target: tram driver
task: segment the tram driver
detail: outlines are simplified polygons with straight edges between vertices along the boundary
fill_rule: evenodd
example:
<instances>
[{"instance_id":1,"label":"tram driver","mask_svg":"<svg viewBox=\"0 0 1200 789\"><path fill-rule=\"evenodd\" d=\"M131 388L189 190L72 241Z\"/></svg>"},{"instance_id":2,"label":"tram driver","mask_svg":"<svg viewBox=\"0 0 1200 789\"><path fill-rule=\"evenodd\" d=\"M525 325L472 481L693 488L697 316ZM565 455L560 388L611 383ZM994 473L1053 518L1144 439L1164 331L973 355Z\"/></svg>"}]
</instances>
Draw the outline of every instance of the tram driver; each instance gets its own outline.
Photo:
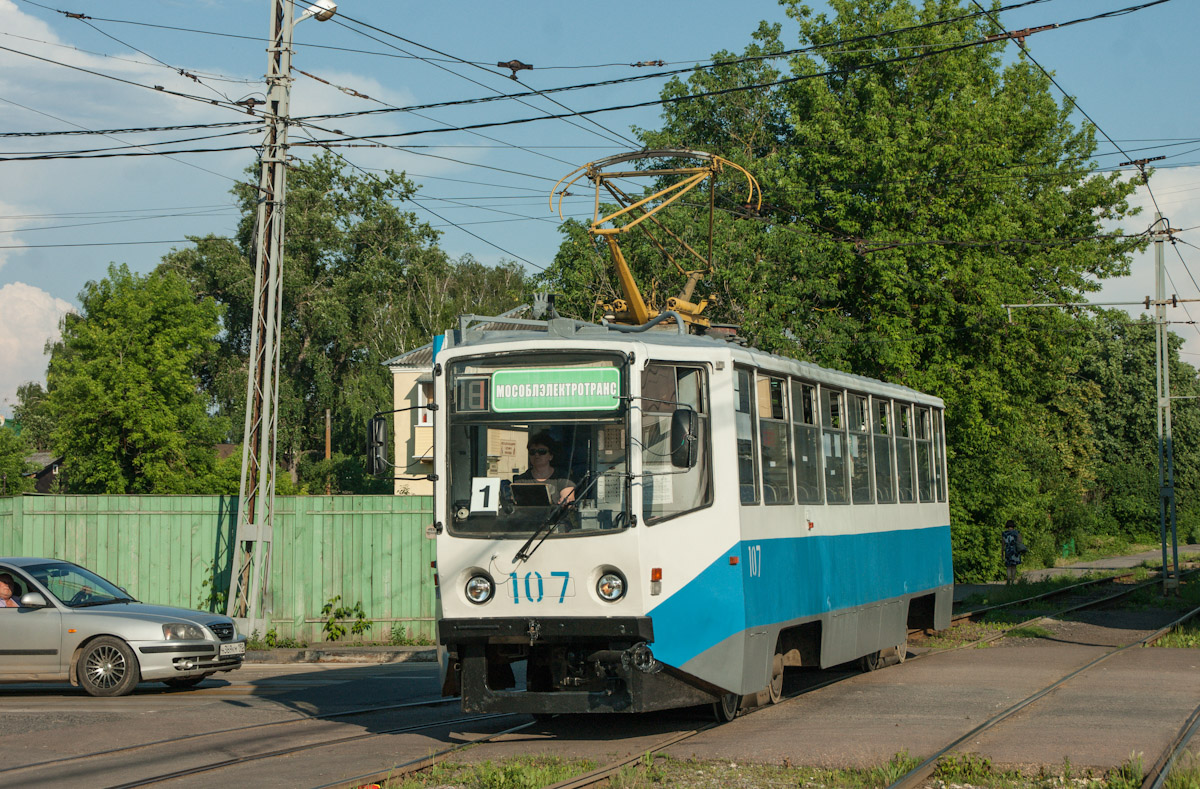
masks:
<instances>
[{"instance_id":1,"label":"tram driver","mask_svg":"<svg viewBox=\"0 0 1200 789\"><path fill-rule=\"evenodd\" d=\"M541 431L530 438L528 442L529 464L527 470L514 477L514 482L527 481L543 482L549 485L552 502L556 504L567 504L574 501L576 481L572 479L568 468L563 464L555 465L555 458L561 455L558 445L551 437L547 431Z\"/></svg>"}]
</instances>

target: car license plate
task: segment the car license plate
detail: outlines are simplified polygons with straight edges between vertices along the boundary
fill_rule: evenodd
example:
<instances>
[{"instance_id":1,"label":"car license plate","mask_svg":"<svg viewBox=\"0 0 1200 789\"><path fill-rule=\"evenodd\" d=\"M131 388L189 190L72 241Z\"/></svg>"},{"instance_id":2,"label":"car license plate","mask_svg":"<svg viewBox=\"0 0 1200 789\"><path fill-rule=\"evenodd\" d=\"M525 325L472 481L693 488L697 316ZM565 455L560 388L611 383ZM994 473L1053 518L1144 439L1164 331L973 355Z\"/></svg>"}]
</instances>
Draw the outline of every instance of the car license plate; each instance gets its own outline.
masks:
<instances>
[{"instance_id":1,"label":"car license plate","mask_svg":"<svg viewBox=\"0 0 1200 789\"><path fill-rule=\"evenodd\" d=\"M219 652L220 656L240 655L245 653L246 649L245 642L236 642L234 643L226 643L220 644Z\"/></svg>"}]
</instances>

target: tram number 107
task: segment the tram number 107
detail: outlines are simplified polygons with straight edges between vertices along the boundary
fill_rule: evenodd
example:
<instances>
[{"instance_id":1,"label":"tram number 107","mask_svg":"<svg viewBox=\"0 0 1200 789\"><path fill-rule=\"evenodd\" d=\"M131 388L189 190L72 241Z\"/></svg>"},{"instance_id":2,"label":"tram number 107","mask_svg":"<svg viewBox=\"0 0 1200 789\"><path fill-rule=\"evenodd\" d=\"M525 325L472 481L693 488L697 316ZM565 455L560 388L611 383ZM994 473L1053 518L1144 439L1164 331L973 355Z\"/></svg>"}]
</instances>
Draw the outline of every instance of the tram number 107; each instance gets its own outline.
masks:
<instances>
[{"instance_id":1,"label":"tram number 107","mask_svg":"<svg viewBox=\"0 0 1200 789\"><path fill-rule=\"evenodd\" d=\"M761 544L747 545L747 567L749 577L762 577L762 548Z\"/></svg>"},{"instance_id":2,"label":"tram number 107","mask_svg":"<svg viewBox=\"0 0 1200 789\"><path fill-rule=\"evenodd\" d=\"M512 594L514 604L520 604L522 591L526 600L531 603L541 602L545 594L545 588L546 584L541 573L535 571L525 573L522 580L516 572L510 573L509 578L511 582ZM554 584L556 579L562 578L562 584L558 592L558 603L562 605L569 590L570 576L569 572L550 572L551 579L550 584ZM550 594L553 596L553 587Z\"/></svg>"}]
</instances>

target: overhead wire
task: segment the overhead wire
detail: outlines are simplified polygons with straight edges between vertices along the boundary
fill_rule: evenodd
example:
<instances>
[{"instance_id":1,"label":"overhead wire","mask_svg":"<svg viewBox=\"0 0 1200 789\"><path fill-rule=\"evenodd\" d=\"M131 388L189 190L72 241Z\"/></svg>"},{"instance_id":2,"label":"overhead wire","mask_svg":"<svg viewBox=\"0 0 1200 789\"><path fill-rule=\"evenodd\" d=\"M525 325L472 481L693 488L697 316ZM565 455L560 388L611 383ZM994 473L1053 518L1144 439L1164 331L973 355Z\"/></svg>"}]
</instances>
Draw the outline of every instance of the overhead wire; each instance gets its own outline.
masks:
<instances>
[{"instance_id":1,"label":"overhead wire","mask_svg":"<svg viewBox=\"0 0 1200 789\"><path fill-rule=\"evenodd\" d=\"M341 20L345 20L382 34L445 57L449 57L463 64L480 68L495 76L496 72L441 51L416 42L349 16L342 14L341 19L334 17L333 21L359 34L390 47L400 48L347 25ZM427 61L432 65L451 74L502 96L512 96L433 61ZM599 135L611 142L614 137L619 141L628 142L635 145L639 144L622 135L593 122L595 126L606 134ZM515 101L536 110L540 109L520 98ZM567 120L568 124L583 129L579 125Z\"/></svg>"},{"instance_id":2,"label":"overhead wire","mask_svg":"<svg viewBox=\"0 0 1200 789\"><path fill-rule=\"evenodd\" d=\"M148 155L155 155L163 157L192 168L239 184L246 183L241 180L172 156L170 152L152 151ZM7 98L0 96L0 101L52 119L64 124L81 128L87 128L75 123L43 111L35 109ZM111 135L104 135L122 143L127 142ZM252 185L257 189L257 185Z\"/></svg>"},{"instance_id":3,"label":"overhead wire","mask_svg":"<svg viewBox=\"0 0 1200 789\"><path fill-rule=\"evenodd\" d=\"M8 32L0 31L0 35L53 47L72 50L80 53L114 60L127 63L144 66L157 64L135 59L122 57L106 53L92 51L69 45L37 39ZM249 84L256 85L261 84L261 80L238 78L218 73L208 72L200 70L188 70L189 72L203 77L210 80L240 84ZM175 67L163 64L158 64L175 72Z\"/></svg>"},{"instance_id":4,"label":"overhead wire","mask_svg":"<svg viewBox=\"0 0 1200 789\"><path fill-rule=\"evenodd\" d=\"M194 73L186 69L172 65L108 33L84 18L79 18L81 22L90 28L113 41L137 52L148 58L152 61L175 72L180 75L191 79L231 103L236 103L233 99L204 81Z\"/></svg>"},{"instance_id":5,"label":"overhead wire","mask_svg":"<svg viewBox=\"0 0 1200 789\"><path fill-rule=\"evenodd\" d=\"M420 205L421 209L431 214L444 223L452 226L464 233L512 257L540 270L545 271L544 267L535 264L523 257L451 221L427 206ZM336 150L330 150L331 154L346 164L362 173L377 183L381 183L380 179L372 172L354 163Z\"/></svg>"}]
</instances>

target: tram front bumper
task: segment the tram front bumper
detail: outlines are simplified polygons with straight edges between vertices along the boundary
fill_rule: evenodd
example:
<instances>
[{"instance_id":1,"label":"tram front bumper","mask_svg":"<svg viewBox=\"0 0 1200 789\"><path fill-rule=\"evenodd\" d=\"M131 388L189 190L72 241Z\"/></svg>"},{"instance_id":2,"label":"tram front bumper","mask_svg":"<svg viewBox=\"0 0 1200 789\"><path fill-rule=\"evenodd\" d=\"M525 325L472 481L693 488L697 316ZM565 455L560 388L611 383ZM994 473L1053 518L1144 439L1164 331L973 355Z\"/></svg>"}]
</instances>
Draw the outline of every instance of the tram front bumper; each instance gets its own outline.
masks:
<instances>
[{"instance_id":1,"label":"tram front bumper","mask_svg":"<svg viewBox=\"0 0 1200 789\"><path fill-rule=\"evenodd\" d=\"M465 712L517 712L541 714L599 712L640 712L708 703L716 698L711 689L703 689L686 681L686 676L654 660L652 653L653 629L650 617L444 619L439 622L439 639L449 653L449 669L443 691L447 696L460 691ZM525 668L525 686L520 688L512 666L522 664Z\"/></svg>"}]
</instances>

